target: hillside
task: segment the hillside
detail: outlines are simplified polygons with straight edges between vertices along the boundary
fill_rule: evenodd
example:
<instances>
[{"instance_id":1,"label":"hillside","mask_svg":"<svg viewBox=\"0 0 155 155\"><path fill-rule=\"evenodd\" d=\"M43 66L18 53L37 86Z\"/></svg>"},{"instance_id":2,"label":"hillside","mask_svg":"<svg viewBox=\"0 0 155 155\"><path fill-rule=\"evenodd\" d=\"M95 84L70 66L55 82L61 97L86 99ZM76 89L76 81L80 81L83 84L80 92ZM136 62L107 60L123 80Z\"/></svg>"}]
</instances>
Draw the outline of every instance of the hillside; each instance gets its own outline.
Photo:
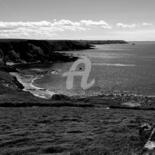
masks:
<instances>
[{"instance_id":1,"label":"hillside","mask_svg":"<svg viewBox=\"0 0 155 155\"><path fill-rule=\"evenodd\" d=\"M10 39L0 40L0 62L4 64L7 62L22 63L28 63L33 62L45 63L49 62L64 61L62 62L69 61L73 61L76 59L75 57L67 56L64 54L56 52L55 51L75 50L90 49L92 46L90 44L82 42L74 41L55 41L35 40L28 40Z\"/></svg>"}]
</instances>

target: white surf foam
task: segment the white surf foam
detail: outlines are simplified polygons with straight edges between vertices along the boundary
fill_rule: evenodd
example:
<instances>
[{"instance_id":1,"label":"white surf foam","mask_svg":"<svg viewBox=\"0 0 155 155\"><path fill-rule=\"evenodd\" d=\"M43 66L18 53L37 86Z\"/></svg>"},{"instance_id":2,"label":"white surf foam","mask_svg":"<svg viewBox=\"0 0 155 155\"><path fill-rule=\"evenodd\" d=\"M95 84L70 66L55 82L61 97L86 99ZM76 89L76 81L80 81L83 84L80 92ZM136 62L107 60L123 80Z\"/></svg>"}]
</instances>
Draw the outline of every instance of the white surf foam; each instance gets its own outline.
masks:
<instances>
[{"instance_id":1,"label":"white surf foam","mask_svg":"<svg viewBox=\"0 0 155 155\"><path fill-rule=\"evenodd\" d=\"M19 82L24 86L24 89L22 90L29 92L35 96L40 98L49 99L55 94L55 93L46 89L38 87L34 85L34 81L41 78L42 76L25 75L21 75L17 73L13 72L9 74L11 74L11 75L16 77Z\"/></svg>"},{"instance_id":2,"label":"white surf foam","mask_svg":"<svg viewBox=\"0 0 155 155\"><path fill-rule=\"evenodd\" d=\"M108 63L93 63L93 65L98 66L109 66L122 67L135 67L137 65L133 64L126 64L114 63L116 64Z\"/></svg>"}]
</instances>

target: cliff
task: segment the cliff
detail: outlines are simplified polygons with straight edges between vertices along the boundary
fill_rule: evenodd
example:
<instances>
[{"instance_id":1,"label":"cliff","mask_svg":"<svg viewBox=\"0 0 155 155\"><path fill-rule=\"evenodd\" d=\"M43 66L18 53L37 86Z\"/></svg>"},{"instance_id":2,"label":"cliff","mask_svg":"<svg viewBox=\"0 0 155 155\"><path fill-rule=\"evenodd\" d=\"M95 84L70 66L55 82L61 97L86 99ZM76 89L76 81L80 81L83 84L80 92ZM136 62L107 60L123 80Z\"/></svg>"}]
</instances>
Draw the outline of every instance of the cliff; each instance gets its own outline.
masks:
<instances>
[{"instance_id":1,"label":"cliff","mask_svg":"<svg viewBox=\"0 0 155 155\"><path fill-rule=\"evenodd\" d=\"M12 39L7 39L3 40L0 40L0 63L6 64L6 62L23 63L45 63L50 62L63 61L63 62L67 61L72 61L76 60L76 58L71 56L70 57L64 54L56 52L54 51L61 51L76 50L89 49L92 47L91 45L85 42L73 41L55 41L35 40L30 40Z\"/></svg>"}]
</instances>

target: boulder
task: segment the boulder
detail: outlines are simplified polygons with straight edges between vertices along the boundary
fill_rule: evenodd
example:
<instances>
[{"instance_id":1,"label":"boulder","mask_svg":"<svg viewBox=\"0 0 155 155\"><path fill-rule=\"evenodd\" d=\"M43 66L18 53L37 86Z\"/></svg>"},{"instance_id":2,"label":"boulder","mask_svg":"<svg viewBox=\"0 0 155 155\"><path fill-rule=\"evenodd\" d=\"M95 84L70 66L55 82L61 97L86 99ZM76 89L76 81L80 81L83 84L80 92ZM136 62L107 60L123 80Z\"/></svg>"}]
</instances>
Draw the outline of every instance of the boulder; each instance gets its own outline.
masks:
<instances>
[{"instance_id":1,"label":"boulder","mask_svg":"<svg viewBox=\"0 0 155 155\"><path fill-rule=\"evenodd\" d=\"M62 100L63 101L70 100L70 97L67 96L62 94L56 94L52 96L52 100L60 100L58 101Z\"/></svg>"}]
</instances>

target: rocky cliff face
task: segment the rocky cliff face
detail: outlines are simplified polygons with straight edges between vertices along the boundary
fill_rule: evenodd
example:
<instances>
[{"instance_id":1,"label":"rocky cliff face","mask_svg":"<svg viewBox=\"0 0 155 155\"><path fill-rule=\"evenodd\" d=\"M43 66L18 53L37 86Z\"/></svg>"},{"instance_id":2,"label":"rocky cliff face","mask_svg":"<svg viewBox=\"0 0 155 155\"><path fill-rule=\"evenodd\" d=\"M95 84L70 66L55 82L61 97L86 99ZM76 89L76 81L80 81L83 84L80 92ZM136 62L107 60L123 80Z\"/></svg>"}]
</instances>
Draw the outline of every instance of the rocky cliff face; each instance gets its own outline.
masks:
<instances>
[{"instance_id":1,"label":"rocky cliff face","mask_svg":"<svg viewBox=\"0 0 155 155\"><path fill-rule=\"evenodd\" d=\"M34 40L0 40L0 63L2 64L6 64L6 62L22 63L33 62L38 62L42 63L60 61L72 61L76 58L67 56L64 54L56 52L55 51L74 50L88 49L92 46L87 43L80 42L76 41L54 41Z\"/></svg>"}]
</instances>

